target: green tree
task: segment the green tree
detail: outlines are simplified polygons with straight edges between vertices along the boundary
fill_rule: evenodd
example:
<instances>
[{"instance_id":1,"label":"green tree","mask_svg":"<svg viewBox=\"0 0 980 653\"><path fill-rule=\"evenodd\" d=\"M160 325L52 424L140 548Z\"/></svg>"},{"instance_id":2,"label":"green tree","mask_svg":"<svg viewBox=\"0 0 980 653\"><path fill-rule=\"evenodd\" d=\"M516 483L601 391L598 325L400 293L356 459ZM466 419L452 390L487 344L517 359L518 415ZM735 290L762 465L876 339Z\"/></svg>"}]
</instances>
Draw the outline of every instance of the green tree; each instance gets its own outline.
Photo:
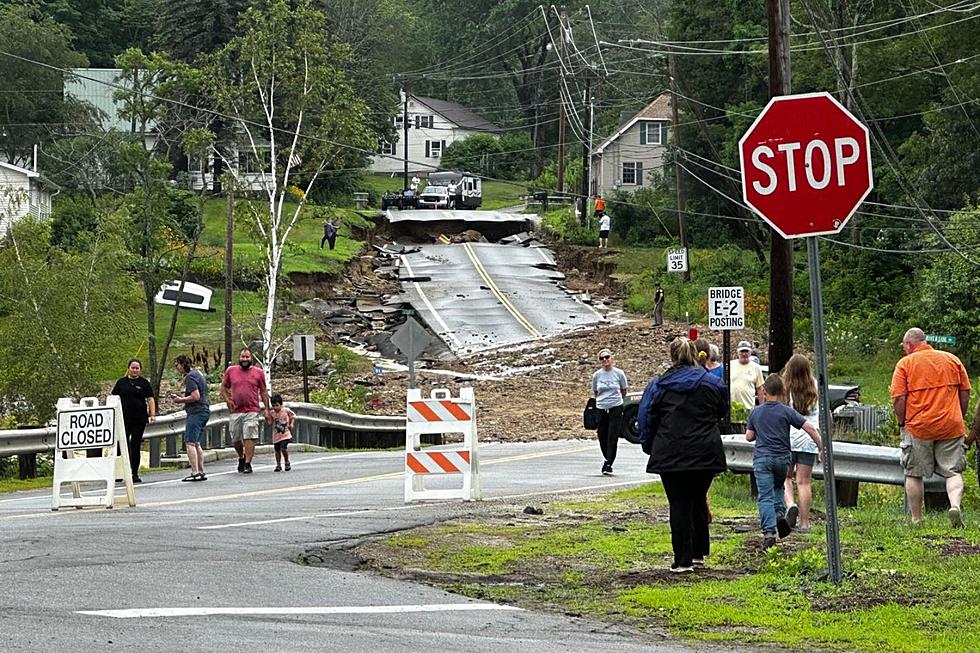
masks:
<instances>
[{"instance_id":1,"label":"green tree","mask_svg":"<svg viewBox=\"0 0 980 653\"><path fill-rule=\"evenodd\" d=\"M83 66L87 63L85 57L72 49L70 31L31 6L7 5L0 8L0 50L8 55L0 55L0 85L4 92L0 94L0 151L13 163L23 166L30 166L35 144L48 144L54 134L87 128L91 123L91 115L84 105L63 95L63 73L58 69ZM38 61L55 68L36 65L33 61Z\"/></svg>"},{"instance_id":2,"label":"green tree","mask_svg":"<svg viewBox=\"0 0 980 653\"><path fill-rule=\"evenodd\" d=\"M77 240L77 246L63 249L50 243L50 222L37 220L29 216L15 223L0 248L0 349L5 364L0 372L0 396L20 420L42 423L53 416L58 397L93 395L99 393L99 373L108 352L113 352L119 340L132 335L133 327L126 319L120 319L121 310L134 300L132 283L126 272L128 256L120 236L125 230L115 215L101 212L96 227ZM27 198L11 200L15 206Z\"/></svg>"},{"instance_id":3,"label":"green tree","mask_svg":"<svg viewBox=\"0 0 980 653\"><path fill-rule=\"evenodd\" d=\"M311 191L327 169L363 166L366 152L374 150L379 137L366 126L367 108L342 70L350 56L346 46L325 40L325 18L306 1L294 5L284 0L257 3L240 18L237 36L211 58L207 73L207 87L222 112L231 116L241 152L251 157L263 174L258 175L265 208L250 204L255 231L264 245L266 263L265 288L267 293L266 310L261 326L263 346L262 357L271 388L271 364L284 342L277 332L276 312L283 253ZM285 202L293 194L300 198L296 205ZM215 155L222 156L224 152L214 149Z\"/></svg>"},{"instance_id":4,"label":"green tree","mask_svg":"<svg viewBox=\"0 0 980 653\"><path fill-rule=\"evenodd\" d=\"M470 171L484 176L497 177L498 155L502 153L501 144L497 138L488 134L473 134L467 138L451 143L441 157L440 166L444 168Z\"/></svg>"}]
</instances>

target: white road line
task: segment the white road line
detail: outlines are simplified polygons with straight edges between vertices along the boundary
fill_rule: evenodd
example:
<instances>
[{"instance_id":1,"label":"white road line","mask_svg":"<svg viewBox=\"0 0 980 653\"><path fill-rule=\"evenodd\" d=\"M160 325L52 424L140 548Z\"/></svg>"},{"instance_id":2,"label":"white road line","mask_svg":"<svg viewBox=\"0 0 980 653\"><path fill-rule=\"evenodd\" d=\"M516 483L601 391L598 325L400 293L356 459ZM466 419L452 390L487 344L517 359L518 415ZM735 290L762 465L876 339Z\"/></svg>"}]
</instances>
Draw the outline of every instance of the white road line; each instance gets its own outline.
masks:
<instances>
[{"instance_id":1,"label":"white road line","mask_svg":"<svg viewBox=\"0 0 980 653\"><path fill-rule=\"evenodd\" d=\"M224 615L229 616L277 615L345 615L368 614L391 614L447 612L500 611L523 611L515 606L486 603L450 603L444 604L310 607L293 606L271 607L199 607L177 608L146 608L86 611L76 611L77 614L115 618L119 619L185 617Z\"/></svg>"},{"instance_id":2,"label":"white road line","mask_svg":"<svg viewBox=\"0 0 980 653\"><path fill-rule=\"evenodd\" d=\"M418 282L412 282L420 297L446 335L453 341L458 349L462 349L463 345L458 339L432 305ZM403 255L399 257L407 269L410 278L415 276L406 256Z\"/></svg>"}]
</instances>

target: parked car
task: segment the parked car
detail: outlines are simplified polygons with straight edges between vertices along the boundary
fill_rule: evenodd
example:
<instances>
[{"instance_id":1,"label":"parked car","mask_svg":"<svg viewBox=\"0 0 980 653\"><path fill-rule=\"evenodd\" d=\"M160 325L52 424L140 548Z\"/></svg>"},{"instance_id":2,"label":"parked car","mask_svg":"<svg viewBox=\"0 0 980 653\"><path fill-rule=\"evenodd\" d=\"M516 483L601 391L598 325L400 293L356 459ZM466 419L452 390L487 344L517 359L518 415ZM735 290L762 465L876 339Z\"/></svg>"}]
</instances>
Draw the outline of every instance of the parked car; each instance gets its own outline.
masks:
<instances>
[{"instance_id":1,"label":"parked car","mask_svg":"<svg viewBox=\"0 0 980 653\"><path fill-rule=\"evenodd\" d=\"M426 186L419 197L418 207L422 209L454 209L454 203L448 187L444 186L430 185Z\"/></svg>"},{"instance_id":2,"label":"parked car","mask_svg":"<svg viewBox=\"0 0 980 653\"><path fill-rule=\"evenodd\" d=\"M638 410L642 392L628 393L624 401L624 425L621 437L634 444L639 444ZM838 408L845 405L860 403L860 385L840 385L830 384L829 389L829 395L831 411L833 412Z\"/></svg>"},{"instance_id":3,"label":"parked car","mask_svg":"<svg viewBox=\"0 0 980 653\"><path fill-rule=\"evenodd\" d=\"M402 191L388 191L384 193L381 203L381 210L384 211L390 208L395 208L401 210L418 208L418 197L416 191L410 189Z\"/></svg>"}]
</instances>

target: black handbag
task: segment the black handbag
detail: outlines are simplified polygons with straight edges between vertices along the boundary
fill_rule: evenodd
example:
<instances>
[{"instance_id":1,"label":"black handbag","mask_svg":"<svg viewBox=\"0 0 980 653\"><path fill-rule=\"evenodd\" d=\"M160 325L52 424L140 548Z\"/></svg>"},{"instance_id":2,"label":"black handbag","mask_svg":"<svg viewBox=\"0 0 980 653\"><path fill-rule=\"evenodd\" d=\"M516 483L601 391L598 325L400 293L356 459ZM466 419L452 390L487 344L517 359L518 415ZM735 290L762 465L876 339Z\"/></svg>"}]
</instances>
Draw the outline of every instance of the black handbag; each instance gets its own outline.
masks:
<instances>
[{"instance_id":1,"label":"black handbag","mask_svg":"<svg viewBox=\"0 0 980 653\"><path fill-rule=\"evenodd\" d=\"M583 413L583 424L585 429L592 430L597 430L599 427L600 415L601 411L596 407L596 398L590 398L587 403Z\"/></svg>"}]
</instances>

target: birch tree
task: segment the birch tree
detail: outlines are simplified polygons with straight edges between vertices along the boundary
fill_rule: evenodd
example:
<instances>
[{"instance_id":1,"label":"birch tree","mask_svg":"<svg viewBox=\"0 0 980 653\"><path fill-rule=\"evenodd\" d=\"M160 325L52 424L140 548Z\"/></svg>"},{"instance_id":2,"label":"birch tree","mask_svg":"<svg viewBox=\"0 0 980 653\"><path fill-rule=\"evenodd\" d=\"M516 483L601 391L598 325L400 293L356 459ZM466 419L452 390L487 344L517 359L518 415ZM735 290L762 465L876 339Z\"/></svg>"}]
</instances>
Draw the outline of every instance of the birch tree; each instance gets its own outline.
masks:
<instances>
[{"instance_id":1,"label":"birch tree","mask_svg":"<svg viewBox=\"0 0 980 653\"><path fill-rule=\"evenodd\" d=\"M366 152L377 148L377 138L366 125L367 109L343 69L350 60L349 48L330 40L323 14L304 1L294 7L285 0L258 1L238 22L238 35L210 59L206 82L221 113L233 121L234 147L213 147L213 156L224 157L226 166L241 187L247 182L259 185L261 202L245 204L265 253L265 314L261 324L262 359L270 388L272 362L285 343L285 337L277 332L276 308L280 288L284 250L312 189L328 170L364 165ZM243 154L250 160L251 173L239 166ZM230 154L238 151L239 157L233 161Z\"/></svg>"}]
</instances>

